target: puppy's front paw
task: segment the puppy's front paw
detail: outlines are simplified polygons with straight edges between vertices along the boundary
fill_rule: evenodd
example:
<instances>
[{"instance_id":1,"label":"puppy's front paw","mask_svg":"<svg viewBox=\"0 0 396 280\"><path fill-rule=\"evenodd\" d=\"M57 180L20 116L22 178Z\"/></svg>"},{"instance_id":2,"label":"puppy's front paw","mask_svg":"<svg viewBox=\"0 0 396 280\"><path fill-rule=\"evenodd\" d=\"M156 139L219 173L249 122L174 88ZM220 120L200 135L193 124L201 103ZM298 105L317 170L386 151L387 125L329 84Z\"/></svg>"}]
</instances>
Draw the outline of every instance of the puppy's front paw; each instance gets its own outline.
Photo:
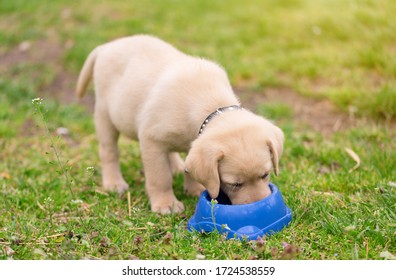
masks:
<instances>
[{"instance_id":1,"label":"puppy's front paw","mask_svg":"<svg viewBox=\"0 0 396 280\"><path fill-rule=\"evenodd\" d=\"M105 191L112 192L117 192L120 194L121 194L128 190L129 186L122 178L121 180L113 181L109 181L103 182L103 188Z\"/></svg>"},{"instance_id":2,"label":"puppy's front paw","mask_svg":"<svg viewBox=\"0 0 396 280\"><path fill-rule=\"evenodd\" d=\"M151 210L158 213L163 214L180 213L184 211L184 207L183 203L179 201L175 198L171 199L173 200L163 200L156 202L151 203Z\"/></svg>"}]
</instances>

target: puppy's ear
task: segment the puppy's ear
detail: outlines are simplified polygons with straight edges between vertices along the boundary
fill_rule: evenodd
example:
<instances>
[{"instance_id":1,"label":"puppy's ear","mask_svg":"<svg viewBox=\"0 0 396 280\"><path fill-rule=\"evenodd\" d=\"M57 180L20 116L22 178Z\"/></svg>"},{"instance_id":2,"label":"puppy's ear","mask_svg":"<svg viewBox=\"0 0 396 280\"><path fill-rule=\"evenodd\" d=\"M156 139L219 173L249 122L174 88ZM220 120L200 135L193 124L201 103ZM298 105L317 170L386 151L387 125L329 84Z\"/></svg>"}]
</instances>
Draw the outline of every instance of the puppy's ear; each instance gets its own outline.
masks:
<instances>
[{"instance_id":1,"label":"puppy's ear","mask_svg":"<svg viewBox=\"0 0 396 280\"><path fill-rule=\"evenodd\" d=\"M220 181L218 169L218 163L224 156L223 152L219 149L214 146L208 145L199 141L195 141L192 146L186 158L185 162L186 172L195 180L203 185L208 191L210 195L213 199L218 197L220 189Z\"/></svg>"},{"instance_id":2,"label":"puppy's ear","mask_svg":"<svg viewBox=\"0 0 396 280\"><path fill-rule=\"evenodd\" d=\"M271 153L272 157L272 163L275 175L278 176L279 172L279 160L283 152L284 135L282 131L282 130L275 126L274 129L274 137L271 139L267 140L267 144Z\"/></svg>"}]
</instances>

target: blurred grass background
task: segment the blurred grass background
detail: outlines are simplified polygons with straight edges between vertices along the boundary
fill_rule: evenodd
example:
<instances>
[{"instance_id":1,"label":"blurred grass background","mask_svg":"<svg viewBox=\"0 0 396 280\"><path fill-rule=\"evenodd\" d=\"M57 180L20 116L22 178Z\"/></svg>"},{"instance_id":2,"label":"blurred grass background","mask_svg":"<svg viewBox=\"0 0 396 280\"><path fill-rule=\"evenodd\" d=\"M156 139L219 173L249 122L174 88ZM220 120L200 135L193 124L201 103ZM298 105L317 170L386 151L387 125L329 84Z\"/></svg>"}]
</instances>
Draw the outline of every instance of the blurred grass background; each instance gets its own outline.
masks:
<instances>
[{"instance_id":1,"label":"blurred grass background","mask_svg":"<svg viewBox=\"0 0 396 280\"><path fill-rule=\"evenodd\" d=\"M68 68L77 72L89 51L97 45L119 37L141 33L148 33L159 36L191 54L203 56L217 61L226 68L234 85L256 88L267 86L282 86L291 88L301 94L313 97L327 98L344 110L352 109L362 116L376 117L390 119L396 117L396 40L395 36L396 22L393 18L396 13L396 2L388 0L323 0L313 1L305 0L263 1L247 0L242 2L237 0L223 1L218 0L186 1L177 0L167 1L130 1L116 0L111 2L90 0L78 1L7 1L1 0L0 43L2 48L10 49L25 40L57 40L68 46L64 59Z\"/></svg>"}]
</instances>

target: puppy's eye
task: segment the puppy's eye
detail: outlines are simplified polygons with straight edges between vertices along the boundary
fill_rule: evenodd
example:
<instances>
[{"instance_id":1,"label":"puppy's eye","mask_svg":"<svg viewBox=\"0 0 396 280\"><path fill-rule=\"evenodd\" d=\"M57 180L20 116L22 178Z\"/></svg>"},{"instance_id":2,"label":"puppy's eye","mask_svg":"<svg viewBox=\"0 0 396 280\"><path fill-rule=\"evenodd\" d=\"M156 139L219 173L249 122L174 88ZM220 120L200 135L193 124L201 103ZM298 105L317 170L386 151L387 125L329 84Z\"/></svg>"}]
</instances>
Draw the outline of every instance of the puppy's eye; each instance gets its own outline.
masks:
<instances>
[{"instance_id":1,"label":"puppy's eye","mask_svg":"<svg viewBox=\"0 0 396 280\"><path fill-rule=\"evenodd\" d=\"M243 186L243 183L231 183L227 185L231 186L229 187L235 188L239 188Z\"/></svg>"},{"instance_id":2,"label":"puppy's eye","mask_svg":"<svg viewBox=\"0 0 396 280\"><path fill-rule=\"evenodd\" d=\"M265 179L268 177L269 173L270 172L265 173L264 175L260 176L260 179L264 180Z\"/></svg>"}]
</instances>

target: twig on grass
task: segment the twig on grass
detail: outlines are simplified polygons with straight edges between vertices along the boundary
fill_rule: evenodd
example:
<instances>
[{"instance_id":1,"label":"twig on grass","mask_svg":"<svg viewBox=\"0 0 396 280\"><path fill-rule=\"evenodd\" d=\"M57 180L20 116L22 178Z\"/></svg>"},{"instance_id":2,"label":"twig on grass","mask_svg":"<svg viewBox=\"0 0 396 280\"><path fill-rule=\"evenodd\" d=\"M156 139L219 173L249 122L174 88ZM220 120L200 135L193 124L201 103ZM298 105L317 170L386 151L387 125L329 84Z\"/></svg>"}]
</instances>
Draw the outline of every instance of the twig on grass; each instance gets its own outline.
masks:
<instances>
[{"instance_id":1,"label":"twig on grass","mask_svg":"<svg viewBox=\"0 0 396 280\"><path fill-rule=\"evenodd\" d=\"M348 154L356 163L356 164L353 168L349 170L350 173L354 171L358 168L359 168L361 162L360 158L352 149L346 148L345 149L345 150Z\"/></svg>"},{"instance_id":2,"label":"twig on grass","mask_svg":"<svg viewBox=\"0 0 396 280\"><path fill-rule=\"evenodd\" d=\"M130 218L131 216L131 198L129 190L127 194L128 208L128 214Z\"/></svg>"},{"instance_id":3,"label":"twig on grass","mask_svg":"<svg viewBox=\"0 0 396 280\"><path fill-rule=\"evenodd\" d=\"M139 198L138 198L133 202L131 206L132 208L136 206L136 204L140 202L141 200L140 196Z\"/></svg>"},{"instance_id":4,"label":"twig on grass","mask_svg":"<svg viewBox=\"0 0 396 280\"><path fill-rule=\"evenodd\" d=\"M109 196L110 195L106 192L99 189L95 189L95 192L105 196Z\"/></svg>"},{"instance_id":5,"label":"twig on grass","mask_svg":"<svg viewBox=\"0 0 396 280\"><path fill-rule=\"evenodd\" d=\"M46 211L44 207L44 206L41 205L39 201L37 201L37 204L40 209L44 211Z\"/></svg>"},{"instance_id":6,"label":"twig on grass","mask_svg":"<svg viewBox=\"0 0 396 280\"><path fill-rule=\"evenodd\" d=\"M139 231L148 230L148 228L146 227L140 227L136 228L129 228L126 230L133 231Z\"/></svg>"}]
</instances>

